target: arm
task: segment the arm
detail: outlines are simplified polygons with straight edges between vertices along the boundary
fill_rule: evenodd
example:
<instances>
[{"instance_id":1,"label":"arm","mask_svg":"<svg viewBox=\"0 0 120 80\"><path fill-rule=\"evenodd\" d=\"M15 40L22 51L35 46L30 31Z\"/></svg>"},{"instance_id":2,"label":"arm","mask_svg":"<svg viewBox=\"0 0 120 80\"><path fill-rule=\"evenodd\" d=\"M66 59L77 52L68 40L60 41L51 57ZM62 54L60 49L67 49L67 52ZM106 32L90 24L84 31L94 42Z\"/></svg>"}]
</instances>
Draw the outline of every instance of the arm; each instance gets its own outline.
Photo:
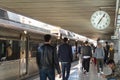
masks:
<instances>
[{"instance_id":1,"label":"arm","mask_svg":"<svg viewBox=\"0 0 120 80\"><path fill-rule=\"evenodd\" d=\"M93 56L94 57L96 58L97 56L97 50L96 48Z\"/></svg>"},{"instance_id":2,"label":"arm","mask_svg":"<svg viewBox=\"0 0 120 80\"><path fill-rule=\"evenodd\" d=\"M40 54L39 50L40 52L39 47L36 54L36 61L39 68L40 66Z\"/></svg>"},{"instance_id":3,"label":"arm","mask_svg":"<svg viewBox=\"0 0 120 80\"><path fill-rule=\"evenodd\" d=\"M104 49L102 48L103 57L104 59L105 54Z\"/></svg>"},{"instance_id":4,"label":"arm","mask_svg":"<svg viewBox=\"0 0 120 80\"><path fill-rule=\"evenodd\" d=\"M53 52L54 56L54 61L55 67L59 75L61 72L58 59L58 55L55 53L57 53L55 47L54 50L54 54Z\"/></svg>"},{"instance_id":5,"label":"arm","mask_svg":"<svg viewBox=\"0 0 120 80\"><path fill-rule=\"evenodd\" d=\"M110 75L105 75L105 78L109 78L114 77L114 74L108 74Z\"/></svg>"},{"instance_id":6,"label":"arm","mask_svg":"<svg viewBox=\"0 0 120 80\"><path fill-rule=\"evenodd\" d=\"M83 56L83 47L81 47L81 60Z\"/></svg>"},{"instance_id":7,"label":"arm","mask_svg":"<svg viewBox=\"0 0 120 80\"><path fill-rule=\"evenodd\" d=\"M90 56L92 59L92 48L90 46Z\"/></svg>"},{"instance_id":8,"label":"arm","mask_svg":"<svg viewBox=\"0 0 120 80\"><path fill-rule=\"evenodd\" d=\"M70 45L70 51L71 63L73 60L73 56L72 51L72 47Z\"/></svg>"},{"instance_id":9,"label":"arm","mask_svg":"<svg viewBox=\"0 0 120 80\"><path fill-rule=\"evenodd\" d=\"M60 58L60 50L61 52L60 48L61 49L59 45L58 50L58 58Z\"/></svg>"},{"instance_id":10,"label":"arm","mask_svg":"<svg viewBox=\"0 0 120 80\"><path fill-rule=\"evenodd\" d=\"M78 53L81 54L81 46L79 46L78 49Z\"/></svg>"},{"instance_id":11,"label":"arm","mask_svg":"<svg viewBox=\"0 0 120 80\"><path fill-rule=\"evenodd\" d=\"M114 74L112 73L108 75L102 74L101 76L104 78L113 78L114 76Z\"/></svg>"}]
</instances>

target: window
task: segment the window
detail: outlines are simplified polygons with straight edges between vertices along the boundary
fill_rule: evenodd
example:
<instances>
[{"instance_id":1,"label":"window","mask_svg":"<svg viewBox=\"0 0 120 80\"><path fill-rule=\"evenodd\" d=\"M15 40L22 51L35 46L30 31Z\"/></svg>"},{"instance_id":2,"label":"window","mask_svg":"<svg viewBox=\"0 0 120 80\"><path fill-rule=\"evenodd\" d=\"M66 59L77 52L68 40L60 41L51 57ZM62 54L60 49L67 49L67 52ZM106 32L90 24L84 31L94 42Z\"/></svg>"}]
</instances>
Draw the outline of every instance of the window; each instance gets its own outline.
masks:
<instances>
[{"instance_id":1,"label":"window","mask_svg":"<svg viewBox=\"0 0 120 80\"><path fill-rule=\"evenodd\" d=\"M20 45L19 41L7 40L0 40L0 61L7 61L12 60L19 59L20 55Z\"/></svg>"}]
</instances>

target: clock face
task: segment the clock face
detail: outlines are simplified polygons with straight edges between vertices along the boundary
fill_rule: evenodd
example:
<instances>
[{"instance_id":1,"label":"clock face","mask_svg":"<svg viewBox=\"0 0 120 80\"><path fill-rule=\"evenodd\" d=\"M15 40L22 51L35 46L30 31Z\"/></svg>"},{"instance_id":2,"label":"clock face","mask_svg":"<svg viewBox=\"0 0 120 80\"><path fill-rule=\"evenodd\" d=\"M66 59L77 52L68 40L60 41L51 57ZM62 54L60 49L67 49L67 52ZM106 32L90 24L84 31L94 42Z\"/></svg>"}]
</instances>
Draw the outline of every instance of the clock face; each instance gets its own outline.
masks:
<instances>
[{"instance_id":1,"label":"clock face","mask_svg":"<svg viewBox=\"0 0 120 80\"><path fill-rule=\"evenodd\" d=\"M95 11L91 17L91 22L93 27L97 29L102 30L108 27L110 23L110 16L108 15L109 14L104 11L96 11L96 13Z\"/></svg>"}]
</instances>

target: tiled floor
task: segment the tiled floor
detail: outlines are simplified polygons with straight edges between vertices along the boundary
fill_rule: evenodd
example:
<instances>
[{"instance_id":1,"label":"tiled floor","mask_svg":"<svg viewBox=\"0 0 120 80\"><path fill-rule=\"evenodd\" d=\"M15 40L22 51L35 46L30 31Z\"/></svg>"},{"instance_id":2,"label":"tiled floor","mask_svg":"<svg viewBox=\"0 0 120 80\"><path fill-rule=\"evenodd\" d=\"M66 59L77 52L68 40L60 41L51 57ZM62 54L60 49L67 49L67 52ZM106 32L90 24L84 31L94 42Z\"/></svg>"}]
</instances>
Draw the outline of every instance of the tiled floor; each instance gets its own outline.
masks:
<instances>
[{"instance_id":1,"label":"tiled floor","mask_svg":"<svg viewBox=\"0 0 120 80\"><path fill-rule=\"evenodd\" d=\"M71 70L69 80L107 80L105 78L99 77L98 78L96 66L95 67L93 63L90 64L90 71L88 75L84 75L81 70L80 67L81 67L81 63L79 59L79 61L74 62L73 61ZM104 66L104 71L103 69L105 75L106 74L110 74L111 73L111 69L110 69L106 66ZM119 59L120 54L116 53L115 56L115 61L118 61ZM38 76L37 77L33 79L28 79L31 80L40 80ZM56 75L56 80L63 80L60 78L58 78L58 75ZM118 55L119 55L119 56L118 57Z\"/></svg>"},{"instance_id":2,"label":"tiled floor","mask_svg":"<svg viewBox=\"0 0 120 80\"><path fill-rule=\"evenodd\" d=\"M101 77L98 77L96 69L96 65L95 67L94 64L91 64L90 67L90 73L89 71L88 75L84 75L80 69L80 65L78 61L76 63L75 61L72 65L72 66L70 74L69 80L107 80ZM106 66L105 68L104 66L104 72L105 74L109 74L110 73L110 69ZM56 80L63 80L60 78L58 78L58 75L56 75ZM39 80L39 78L35 78L37 79L32 79L35 80Z\"/></svg>"}]
</instances>

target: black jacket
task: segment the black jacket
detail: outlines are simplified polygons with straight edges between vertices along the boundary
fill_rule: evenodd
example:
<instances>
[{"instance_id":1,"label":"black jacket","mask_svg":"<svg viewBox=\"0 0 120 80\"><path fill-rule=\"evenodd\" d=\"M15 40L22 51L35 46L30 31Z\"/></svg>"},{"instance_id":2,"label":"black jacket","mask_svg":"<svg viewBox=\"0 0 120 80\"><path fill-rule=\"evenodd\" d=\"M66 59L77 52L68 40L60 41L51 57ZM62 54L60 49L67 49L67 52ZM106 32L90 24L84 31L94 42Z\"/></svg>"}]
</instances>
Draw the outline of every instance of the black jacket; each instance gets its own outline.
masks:
<instances>
[{"instance_id":1,"label":"black jacket","mask_svg":"<svg viewBox=\"0 0 120 80\"><path fill-rule=\"evenodd\" d=\"M38 48L37 57L36 55L37 62L39 69L47 69L56 68L58 73L60 74L61 73L58 59L56 52L56 48L55 48L49 44L45 44L39 47Z\"/></svg>"},{"instance_id":2,"label":"black jacket","mask_svg":"<svg viewBox=\"0 0 120 80\"><path fill-rule=\"evenodd\" d=\"M65 43L61 45L60 44L58 51L58 56L60 61L63 62L72 62L73 58L72 49L71 45L70 45L66 43Z\"/></svg>"},{"instance_id":3,"label":"black jacket","mask_svg":"<svg viewBox=\"0 0 120 80\"><path fill-rule=\"evenodd\" d=\"M92 57L92 51L90 46L84 46L81 48L82 58L84 56L88 56Z\"/></svg>"}]
</instances>

